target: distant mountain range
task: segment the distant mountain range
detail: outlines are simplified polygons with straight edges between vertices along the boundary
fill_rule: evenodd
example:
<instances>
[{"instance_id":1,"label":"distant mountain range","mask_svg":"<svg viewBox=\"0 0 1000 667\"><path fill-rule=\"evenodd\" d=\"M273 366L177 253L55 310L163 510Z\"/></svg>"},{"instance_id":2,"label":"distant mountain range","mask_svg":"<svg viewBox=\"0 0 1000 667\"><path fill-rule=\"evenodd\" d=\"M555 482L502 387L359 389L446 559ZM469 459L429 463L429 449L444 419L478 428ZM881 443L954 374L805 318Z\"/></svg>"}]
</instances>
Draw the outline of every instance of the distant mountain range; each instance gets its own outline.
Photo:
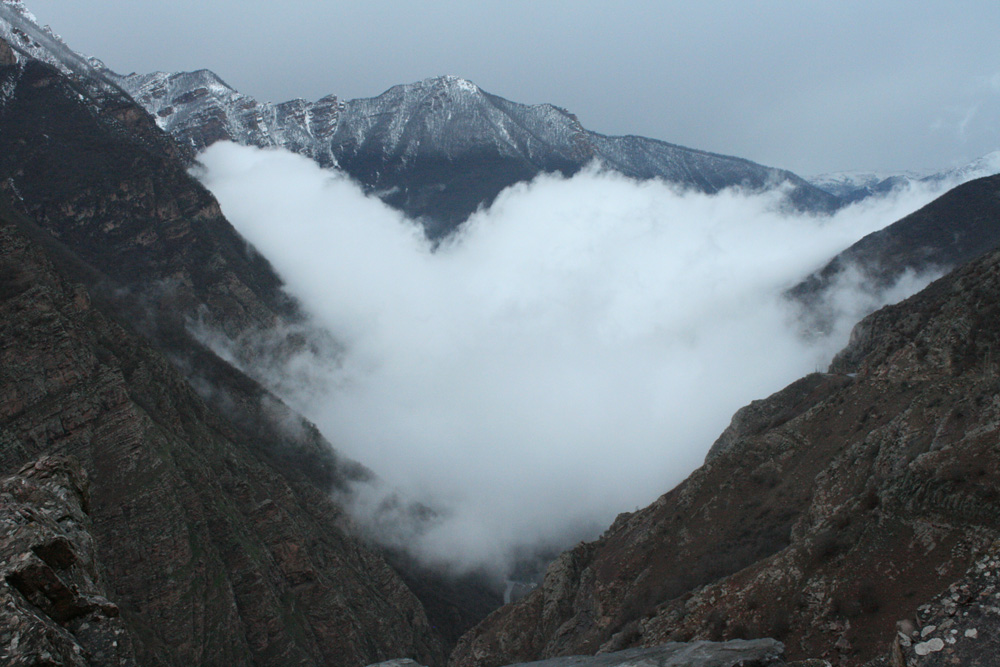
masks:
<instances>
[{"instance_id":1,"label":"distant mountain range","mask_svg":"<svg viewBox=\"0 0 1000 667\"><path fill-rule=\"evenodd\" d=\"M522 105L488 93L469 81L449 75L393 87L375 98L343 100L331 95L314 102L294 100L277 104L260 102L235 90L210 71L117 75L104 69L105 73L152 113L159 125L184 143L199 150L223 138L254 147L280 146L311 157L324 167L337 166L389 204L424 222L431 238L446 234L482 205L488 205L502 189L543 172L573 174L592 161L637 179L659 178L707 193L738 185L755 191L787 183L789 201L798 209L833 211L840 201L788 171L762 166L744 159L710 153L637 136L607 136L585 129L573 113L550 104Z\"/></svg>"},{"instance_id":2,"label":"distant mountain range","mask_svg":"<svg viewBox=\"0 0 1000 667\"><path fill-rule=\"evenodd\" d=\"M933 185L944 189L956 186L971 180L1000 173L1000 151L995 151L979 158L963 166L938 172L924 173L910 171L900 172L879 172L853 171L822 174L806 178L811 184L839 198L846 203L850 203L874 196L887 194L895 190L914 184L922 184Z\"/></svg>"},{"instance_id":3,"label":"distant mountain range","mask_svg":"<svg viewBox=\"0 0 1000 667\"><path fill-rule=\"evenodd\" d=\"M1000 174L963 183L917 211L861 239L840 253L790 292L794 297L806 301L814 299L830 287L841 273L850 267L874 289L888 288L906 271L918 272L934 268L945 271L963 264L1000 244L1000 195Z\"/></svg>"}]
</instances>

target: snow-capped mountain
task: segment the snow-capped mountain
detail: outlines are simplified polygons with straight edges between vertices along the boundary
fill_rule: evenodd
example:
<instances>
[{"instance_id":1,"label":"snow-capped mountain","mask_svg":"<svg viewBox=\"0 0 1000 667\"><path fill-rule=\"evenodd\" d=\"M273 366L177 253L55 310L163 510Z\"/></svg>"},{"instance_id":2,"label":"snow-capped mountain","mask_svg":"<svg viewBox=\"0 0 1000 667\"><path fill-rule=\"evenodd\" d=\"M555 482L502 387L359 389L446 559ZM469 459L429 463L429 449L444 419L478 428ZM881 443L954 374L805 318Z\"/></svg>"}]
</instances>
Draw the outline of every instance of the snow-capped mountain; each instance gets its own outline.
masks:
<instances>
[{"instance_id":1,"label":"snow-capped mountain","mask_svg":"<svg viewBox=\"0 0 1000 667\"><path fill-rule=\"evenodd\" d=\"M985 155L962 166L926 176L921 180L931 182L942 182L948 187L954 187L962 183L979 178L990 176L1000 173L1000 150Z\"/></svg>"},{"instance_id":2,"label":"snow-capped mountain","mask_svg":"<svg viewBox=\"0 0 1000 667\"><path fill-rule=\"evenodd\" d=\"M919 180L926 175L915 172L892 173L865 171L847 171L826 173L806 178L811 184L842 199L846 203L856 202L871 196L886 194L894 189Z\"/></svg>"},{"instance_id":3,"label":"snow-capped mountain","mask_svg":"<svg viewBox=\"0 0 1000 667\"><path fill-rule=\"evenodd\" d=\"M211 71L118 75L107 73L158 119L159 125L197 150L223 139L254 146L281 146L308 156L327 167L338 166L389 203L424 221L431 235L446 234L480 206L489 203L505 187L544 172L574 173L592 161L639 179L659 178L709 193L736 185L758 190L787 182L790 200L795 207L831 211L840 201L787 171L762 166L743 159L709 153L637 136L609 137L585 129L573 113L550 104L524 105L493 95L461 77L443 76L394 87L373 98L343 100L331 95L314 102L295 100L278 104L260 102L233 89Z\"/></svg>"},{"instance_id":4,"label":"snow-capped mountain","mask_svg":"<svg viewBox=\"0 0 1000 667\"><path fill-rule=\"evenodd\" d=\"M328 167L337 165L328 139L336 126L343 104L333 95L314 102L295 100L279 104L260 102L235 90L211 71L203 70L173 74L161 72L120 76L106 69L108 74L155 117L160 127L198 151L219 140L228 140L262 147L281 146L305 155Z\"/></svg>"},{"instance_id":5,"label":"snow-capped mountain","mask_svg":"<svg viewBox=\"0 0 1000 667\"><path fill-rule=\"evenodd\" d=\"M881 195L915 183L926 183L937 184L943 189L952 188L971 180L1000 173L1000 151L995 151L960 167L936 172L918 172L914 171L894 172L851 171L820 174L807 179L811 184L842 199L846 203L854 202L875 195Z\"/></svg>"},{"instance_id":6,"label":"snow-capped mountain","mask_svg":"<svg viewBox=\"0 0 1000 667\"><path fill-rule=\"evenodd\" d=\"M15 63L27 58L44 62L55 67L62 73L84 87L91 96L120 95L122 91L104 73L108 71L101 62L95 59L89 59L68 47L58 35L54 34L48 26L40 27L36 18L20 0L4 0L0 5L0 36L12 49L12 57Z\"/></svg>"},{"instance_id":7,"label":"snow-capped mountain","mask_svg":"<svg viewBox=\"0 0 1000 667\"><path fill-rule=\"evenodd\" d=\"M838 207L839 200L788 171L762 166L741 158L719 155L636 136L606 136L585 129L573 113L550 104L524 105L487 93L470 81L449 75L393 87L377 97L344 101L333 94L312 102L300 99L279 103L262 102L240 93L210 71L118 75L98 60L75 52L48 28L39 27L34 16L18 0L0 2L0 35L15 49L15 57L31 57L53 65L86 88L89 95L118 96L124 91L154 115L157 124L195 152L221 139L260 147L280 146L312 158L326 168L340 168L390 204L423 221L430 236L443 236L508 186L546 172L575 173L593 160L633 178L659 178L708 193L735 185L756 190L787 184L789 202L797 208L827 211Z\"/></svg>"}]
</instances>

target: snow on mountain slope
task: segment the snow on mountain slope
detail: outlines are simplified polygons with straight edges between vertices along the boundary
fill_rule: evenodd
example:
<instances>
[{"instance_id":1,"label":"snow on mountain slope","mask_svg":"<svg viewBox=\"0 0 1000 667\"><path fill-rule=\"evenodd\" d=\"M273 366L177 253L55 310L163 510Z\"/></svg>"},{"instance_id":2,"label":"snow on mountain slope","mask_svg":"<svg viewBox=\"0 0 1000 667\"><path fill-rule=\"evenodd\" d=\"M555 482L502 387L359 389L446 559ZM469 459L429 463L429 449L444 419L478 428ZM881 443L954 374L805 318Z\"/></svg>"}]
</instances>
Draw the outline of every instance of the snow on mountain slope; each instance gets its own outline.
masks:
<instances>
[{"instance_id":1,"label":"snow on mountain slope","mask_svg":"<svg viewBox=\"0 0 1000 667\"><path fill-rule=\"evenodd\" d=\"M282 104L262 103L235 90L211 71L199 70L194 72L134 74L123 76L107 71L109 75L154 116L161 127L198 151L219 140L228 140L261 147L282 146L303 154L326 166L333 166L337 164L325 140L335 126L342 106L335 96L326 97L314 103L296 99Z\"/></svg>"},{"instance_id":2,"label":"snow on mountain slope","mask_svg":"<svg viewBox=\"0 0 1000 667\"><path fill-rule=\"evenodd\" d=\"M106 69L101 61L87 58L68 47L59 36L52 32L48 26L40 27L36 18L20 0L1 0L0 5L0 37L12 47L15 59L19 62L26 57L41 61L53 66L85 88L93 96L121 95L122 91L105 76Z\"/></svg>"},{"instance_id":3,"label":"snow on mountain slope","mask_svg":"<svg viewBox=\"0 0 1000 667\"><path fill-rule=\"evenodd\" d=\"M942 181L947 183L950 188L968 181L1000 173L1000 150L985 155L962 166L957 168L936 173L925 177L923 181Z\"/></svg>"},{"instance_id":4,"label":"snow on mountain slope","mask_svg":"<svg viewBox=\"0 0 1000 667\"><path fill-rule=\"evenodd\" d=\"M282 147L307 156L327 168L339 167L391 205L424 222L430 236L444 236L482 205L489 205L502 189L545 172L575 173L593 161L637 179L657 178L710 194L732 185L757 190L784 185L792 207L805 210L832 211L840 200L786 171L762 166L743 159L709 153L637 136L610 137L586 130L574 114L549 104L524 105L487 93L470 81L449 75L393 87L376 97L344 101L331 94L314 102L298 99L281 103L261 102L236 90L210 71L118 75L99 61L76 53L48 28L39 27L33 15L17 0L0 1L0 35L20 54L52 64L94 94L117 96L127 93L153 115L158 125L195 152L223 139L260 147Z\"/></svg>"},{"instance_id":5,"label":"snow on mountain slope","mask_svg":"<svg viewBox=\"0 0 1000 667\"><path fill-rule=\"evenodd\" d=\"M879 172L851 171L820 174L807 179L811 184L848 202L858 201L869 196L885 194L895 189L918 183L930 184L939 187L942 191L972 180L1000 173L1000 151L995 151L959 167L932 173L911 171L897 172Z\"/></svg>"},{"instance_id":6,"label":"snow on mountain slope","mask_svg":"<svg viewBox=\"0 0 1000 667\"><path fill-rule=\"evenodd\" d=\"M388 202L415 217L423 218L431 234L446 234L480 206L489 203L504 188L544 172L574 173L594 160L611 169L639 179L659 178L709 193L735 185L757 190L787 183L791 202L798 208L827 211L837 208L838 200L787 171L765 167L743 159L707 153L637 136L611 137L586 130L574 114L549 104L524 105L487 93L471 82L455 76L442 76L393 87L376 97L342 101L331 95L313 103L298 99L280 104L262 103L232 89L211 72L117 76L116 81L157 117L159 125L198 150L223 139L260 147L279 146L307 155L326 167L338 166Z\"/></svg>"}]
</instances>

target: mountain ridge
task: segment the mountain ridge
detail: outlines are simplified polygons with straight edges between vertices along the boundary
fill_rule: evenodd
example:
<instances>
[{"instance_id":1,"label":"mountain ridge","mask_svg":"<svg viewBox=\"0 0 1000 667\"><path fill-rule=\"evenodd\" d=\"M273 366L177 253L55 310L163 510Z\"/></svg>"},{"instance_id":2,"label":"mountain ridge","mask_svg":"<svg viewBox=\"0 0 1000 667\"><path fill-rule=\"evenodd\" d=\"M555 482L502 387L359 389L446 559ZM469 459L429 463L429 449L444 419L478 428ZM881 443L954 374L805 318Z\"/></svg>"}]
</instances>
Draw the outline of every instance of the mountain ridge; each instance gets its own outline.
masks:
<instances>
[{"instance_id":1,"label":"mountain ridge","mask_svg":"<svg viewBox=\"0 0 1000 667\"><path fill-rule=\"evenodd\" d=\"M426 609L385 561L352 534L350 522L328 493L345 471L320 454L328 444L292 414L294 437L267 419L263 405L290 416L255 383L186 339L176 315L205 313L234 335L294 316L294 307L275 296L281 282L233 234L206 194L185 177L183 151L113 84L89 88L81 75L22 59L24 51L0 41L0 305L4 363L0 365L0 470L9 471L52 450L77 456L93 480L93 532L110 591L144 664L352 665L407 654L428 662L439 660L442 645ZM608 651L681 639L776 635L787 639L796 657L819 656L850 666L880 654L900 619L963 573L1000 535L996 446L1000 414L996 363L1000 254L977 258L907 302L865 318L828 373L812 375L740 415L703 468L647 508L621 515L598 541L580 545L557 558L537 592L498 612L465 636L453 656L455 665L496 664L572 652ZM412 161L405 124L377 133L372 125L357 134L356 168L377 166L360 147L383 139ZM987 178L954 195L972 198L940 218L952 225L998 189ZM565 122L567 142L585 155L586 139L555 106L546 112ZM475 93L457 79L443 82L442 95ZM996 591L996 560L990 560L982 590ZM498 150L480 157L483 166L497 165ZM444 104L430 93L416 104ZM439 175L453 156L444 152ZM998 216L985 204L987 223Z\"/></svg>"},{"instance_id":2,"label":"mountain ridge","mask_svg":"<svg viewBox=\"0 0 1000 667\"><path fill-rule=\"evenodd\" d=\"M904 188L925 185L944 187L950 189L968 181L1000 173L1000 151L993 151L961 166L938 171L903 171L895 172L855 171L833 172L806 177L811 184L836 196L849 203L856 202L871 196L883 196Z\"/></svg>"},{"instance_id":3,"label":"mountain ridge","mask_svg":"<svg viewBox=\"0 0 1000 667\"><path fill-rule=\"evenodd\" d=\"M455 76L442 76L394 86L375 97L343 100L331 94L314 103L299 99L277 104L259 102L229 87L216 74L201 70L189 73L116 74L105 72L152 114L161 126L195 151L223 139L260 147L281 146L315 159L321 166L341 169L392 206L424 221L430 237L445 236L480 206L488 205L502 189L546 171L572 174L594 161L634 179L657 178L708 193L735 186L757 191L786 183L790 205L798 208L829 212L839 206L839 200L786 170L762 166L745 159L712 153L633 135L607 136L585 129L575 114L551 104L523 105L486 92L471 82Z\"/></svg>"}]
</instances>

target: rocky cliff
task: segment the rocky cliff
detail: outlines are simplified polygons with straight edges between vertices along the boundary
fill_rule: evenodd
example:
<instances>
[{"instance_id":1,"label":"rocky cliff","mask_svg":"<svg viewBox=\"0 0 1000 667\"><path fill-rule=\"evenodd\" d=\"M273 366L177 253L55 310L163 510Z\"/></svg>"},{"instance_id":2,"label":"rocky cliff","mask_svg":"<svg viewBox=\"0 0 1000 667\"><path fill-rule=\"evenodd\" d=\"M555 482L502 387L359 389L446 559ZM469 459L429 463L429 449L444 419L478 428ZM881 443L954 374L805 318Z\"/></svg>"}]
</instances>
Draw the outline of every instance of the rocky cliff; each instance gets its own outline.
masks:
<instances>
[{"instance_id":1,"label":"rocky cliff","mask_svg":"<svg viewBox=\"0 0 1000 667\"><path fill-rule=\"evenodd\" d=\"M86 472L74 458L47 456L22 468L17 475L0 480L0 607L0 658L6 666L44 665L133 667L136 663L131 638L121 617L119 608L108 599L101 565L96 557L89 512L89 486Z\"/></svg>"},{"instance_id":2,"label":"rocky cliff","mask_svg":"<svg viewBox=\"0 0 1000 667\"><path fill-rule=\"evenodd\" d=\"M96 561L103 565L104 594L118 610L138 664L360 665L403 654L434 665L443 661L441 644L418 600L389 565L353 534L349 520L333 499L346 481L367 475L361 467L340 459L314 429L252 381L196 343L186 332L187 323L199 317L234 336L278 323L295 324L297 314L270 268L227 224L213 198L186 173L183 152L121 90L83 80L33 56L27 45L0 41L0 368L0 473L12 473L36 458L54 453L76 457L90 477L90 520ZM73 642L94 653L79 636L60 636L53 649L72 651ZM72 586L76 575L55 572Z\"/></svg>"},{"instance_id":3,"label":"rocky cliff","mask_svg":"<svg viewBox=\"0 0 1000 667\"><path fill-rule=\"evenodd\" d=\"M297 450L296 434L263 429L223 416L204 403L178 371L154 348L105 315L83 286L64 281L41 250L6 219L0 227L0 339L3 343L0 371L0 470L13 470L39 456L56 451L79 458L91 478L90 505L96 551L106 570L109 591L134 638L141 665L227 664L296 665L364 664L383 657L418 654L433 662L437 649L421 605L386 563L345 531L349 523L327 493L280 455Z\"/></svg>"},{"instance_id":4,"label":"rocky cliff","mask_svg":"<svg viewBox=\"0 0 1000 667\"><path fill-rule=\"evenodd\" d=\"M949 586L1000 536L1000 462L996 456L1000 424L996 357L1000 344L1000 253L993 252L936 282L917 296L871 315L856 327L851 342L826 373L801 382L743 413L700 470L648 508L619 517L600 539L565 552L548 570L543 586L520 602L497 611L461 640L451 659L454 666L491 665L679 640L772 636L784 640L791 658L826 657L836 664L857 665L885 653L899 619L913 618L919 606Z\"/></svg>"}]
</instances>

